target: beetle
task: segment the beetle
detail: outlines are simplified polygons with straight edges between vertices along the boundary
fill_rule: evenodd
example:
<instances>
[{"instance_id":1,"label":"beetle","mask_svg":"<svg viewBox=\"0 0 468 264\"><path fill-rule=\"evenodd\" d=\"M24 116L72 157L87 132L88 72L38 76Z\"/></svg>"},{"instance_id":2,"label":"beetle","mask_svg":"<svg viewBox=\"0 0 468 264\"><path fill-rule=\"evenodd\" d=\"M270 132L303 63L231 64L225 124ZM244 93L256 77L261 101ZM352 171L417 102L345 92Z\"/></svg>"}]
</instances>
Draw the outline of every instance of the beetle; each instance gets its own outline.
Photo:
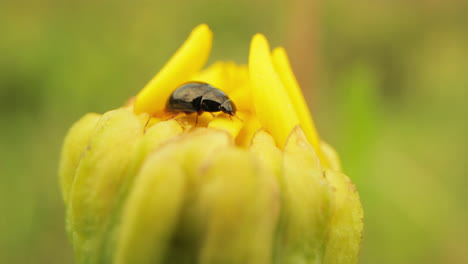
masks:
<instances>
[{"instance_id":1,"label":"beetle","mask_svg":"<svg viewBox=\"0 0 468 264\"><path fill-rule=\"evenodd\" d=\"M173 112L178 112L191 113L196 112L200 114L203 112L223 112L232 116L234 116L236 111L236 107L233 101L224 92L219 89L214 87L207 83L201 82L190 82L181 86L174 91L169 98L166 107L167 110Z\"/></svg>"}]
</instances>

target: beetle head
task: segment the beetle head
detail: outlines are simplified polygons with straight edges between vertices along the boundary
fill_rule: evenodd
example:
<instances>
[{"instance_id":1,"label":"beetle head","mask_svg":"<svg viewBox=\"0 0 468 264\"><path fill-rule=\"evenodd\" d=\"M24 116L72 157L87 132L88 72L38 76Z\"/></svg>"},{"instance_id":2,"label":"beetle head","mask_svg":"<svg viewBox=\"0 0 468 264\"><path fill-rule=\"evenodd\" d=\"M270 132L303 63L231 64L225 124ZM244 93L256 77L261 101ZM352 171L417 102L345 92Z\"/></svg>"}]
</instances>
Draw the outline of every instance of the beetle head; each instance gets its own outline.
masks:
<instances>
[{"instance_id":1,"label":"beetle head","mask_svg":"<svg viewBox=\"0 0 468 264\"><path fill-rule=\"evenodd\" d=\"M225 101L220 105L220 110L223 112L232 116L234 116L236 111L236 107L233 102L229 99Z\"/></svg>"}]
</instances>

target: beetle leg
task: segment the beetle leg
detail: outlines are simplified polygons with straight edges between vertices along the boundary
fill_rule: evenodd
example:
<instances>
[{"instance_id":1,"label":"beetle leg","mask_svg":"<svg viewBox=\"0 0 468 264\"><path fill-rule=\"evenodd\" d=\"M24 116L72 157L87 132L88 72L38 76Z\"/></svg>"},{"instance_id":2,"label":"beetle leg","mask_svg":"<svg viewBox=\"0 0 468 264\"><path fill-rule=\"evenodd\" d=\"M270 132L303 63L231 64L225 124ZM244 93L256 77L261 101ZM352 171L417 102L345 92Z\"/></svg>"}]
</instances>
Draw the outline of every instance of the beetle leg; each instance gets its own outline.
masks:
<instances>
[{"instance_id":1,"label":"beetle leg","mask_svg":"<svg viewBox=\"0 0 468 264\"><path fill-rule=\"evenodd\" d=\"M194 127L196 127L198 123L198 119L199 115L200 114L196 113L196 118L195 122Z\"/></svg>"},{"instance_id":2,"label":"beetle leg","mask_svg":"<svg viewBox=\"0 0 468 264\"><path fill-rule=\"evenodd\" d=\"M181 115L183 113L175 113L175 114L164 120L165 121L167 121L175 118Z\"/></svg>"},{"instance_id":3,"label":"beetle leg","mask_svg":"<svg viewBox=\"0 0 468 264\"><path fill-rule=\"evenodd\" d=\"M144 126L144 128L143 132L145 133L148 125L152 117L153 116L149 116L149 117L146 122Z\"/></svg>"}]
</instances>

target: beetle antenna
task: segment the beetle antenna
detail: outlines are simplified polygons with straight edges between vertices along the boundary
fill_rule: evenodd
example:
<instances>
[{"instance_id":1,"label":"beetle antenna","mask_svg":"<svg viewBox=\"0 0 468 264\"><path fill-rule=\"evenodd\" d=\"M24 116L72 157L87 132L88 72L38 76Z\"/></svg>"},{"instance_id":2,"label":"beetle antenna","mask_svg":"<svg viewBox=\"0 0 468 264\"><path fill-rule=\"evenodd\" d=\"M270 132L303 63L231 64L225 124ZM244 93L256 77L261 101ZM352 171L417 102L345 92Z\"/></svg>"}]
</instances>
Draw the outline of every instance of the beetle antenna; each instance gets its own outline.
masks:
<instances>
[{"instance_id":1,"label":"beetle antenna","mask_svg":"<svg viewBox=\"0 0 468 264\"><path fill-rule=\"evenodd\" d=\"M236 118L243 122L245 121L238 116L239 115L234 115Z\"/></svg>"}]
</instances>

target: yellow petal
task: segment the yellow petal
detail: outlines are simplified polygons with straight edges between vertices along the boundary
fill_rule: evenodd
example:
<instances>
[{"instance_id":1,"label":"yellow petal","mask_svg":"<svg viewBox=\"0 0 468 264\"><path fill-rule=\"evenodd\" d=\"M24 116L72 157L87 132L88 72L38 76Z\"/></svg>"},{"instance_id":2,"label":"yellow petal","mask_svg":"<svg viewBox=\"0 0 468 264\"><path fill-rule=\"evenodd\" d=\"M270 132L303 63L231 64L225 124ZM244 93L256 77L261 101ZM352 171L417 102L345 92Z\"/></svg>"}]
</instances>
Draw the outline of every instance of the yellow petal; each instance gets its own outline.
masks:
<instances>
[{"instance_id":1,"label":"yellow petal","mask_svg":"<svg viewBox=\"0 0 468 264\"><path fill-rule=\"evenodd\" d=\"M196 74L196 75L191 78L191 80L196 81L209 83L211 85L227 93L226 86L227 82L225 76L225 69L226 63L221 61L219 61L211 65L207 68L197 73Z\"/></svg>"},{"instance_id":2,"label":"yellow petal","mask_svg":"<svg viewBox=\"0 0 468 264\"><path fill-rule=\"evenodd\" d=\"M267 39L262 34L256 34L252 39L249 57L249 70L253 100L258 118L263 127L273 136L280 147L283 147L289 134L299 121L294 108L286 90L281 81L274 68Z\"/></svg>"},{"instance_id":3,"label":"yellow petal","mask_svg":"<svg viewBox=\"0 0 468 264\"><path fill-rule=\"evenodd\" d=\"M310 143L315 149L318 149L319 143L319 137L316 130L314 123L306 102L292 70L285 50L281 47L274 49L272 54L273 64L274 62L275 69L288 93L290 99L299 119L301 127Z\"/></svg>"},{"instance_id":4,"label":"yellow petal","mask_svg":"<svg viewBox=\"0 0 468 264\"><path fill-rule=\"evenodd\" d=\"M236 139L236 145L239 146L244 147L248 147L251 143L251 141L256 132L260 129L261 129L261 125L257 117L253 114L241 112L237 112L239 113L236 113L236 118L238 118L243 122L243 126Z\"/></svg>"},{"instance_id":5,"label":"yellow petal","mask_svg":"<svg viewBox=\"0 0 468 264\"><path fill-rule=\"evenodd\" d=\"M180 85L187 81L205 65L210 53L212 42L212 33L207 25L203 24L198 26L194 29L189 37L163 68L144 88L137 96L135 101L134 110L137 113L148 112L146 113L155 114L163 112L165 108L167 100L172 92Z\"/></svg>"},{"instance_id":6,"label":"yellow petal","mask_svg":"<svg viewBox=\"0 0 468 264\"><path fill-rule=\"evenodd\" d=\"M247 65L238 65L233 62L217 62L200 72L190 80L205 82L210 84L226 93L235 104L238 111L247 112L253 112L252 106L253 106L251 97L250 84Z\"/></svg>"}]
</instances>

